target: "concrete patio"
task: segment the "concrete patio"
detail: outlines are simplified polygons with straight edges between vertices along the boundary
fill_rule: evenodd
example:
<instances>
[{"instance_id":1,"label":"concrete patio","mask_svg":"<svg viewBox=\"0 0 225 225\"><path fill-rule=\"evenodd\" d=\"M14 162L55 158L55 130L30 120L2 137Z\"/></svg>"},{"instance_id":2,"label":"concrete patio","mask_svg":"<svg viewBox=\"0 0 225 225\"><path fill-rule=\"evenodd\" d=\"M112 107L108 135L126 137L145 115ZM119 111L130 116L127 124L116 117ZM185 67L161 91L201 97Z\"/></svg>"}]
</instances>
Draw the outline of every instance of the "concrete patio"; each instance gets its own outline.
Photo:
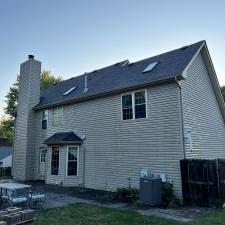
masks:
<instances>
[{"instance_id":1,"label":"concrete patio","mask_svg":"<svg viewBox=\"0 0 225 225\"><path fill-rule=\"evenodd\" d=\"M57 186L51 185L47 185L40 183L30 183L36 190L40 189L45 192L46 196L46 203L43 203L42 206L45 209L55 208L59 207L63 207L70 204L75 204L79 203L90 204L103 207L132 210L144 215L149 216L155 216L167 219L172 219L177 221L186 222L190 221L206 214L212 211L214 209L199 207L182 207L174 209L170 208L153 207L149 206L144 209L136 207L136 206L131 204L120 202L115 202L100 200L99 196L105 192L86 189L66 187Z\"/></svg>"}]
</instances>

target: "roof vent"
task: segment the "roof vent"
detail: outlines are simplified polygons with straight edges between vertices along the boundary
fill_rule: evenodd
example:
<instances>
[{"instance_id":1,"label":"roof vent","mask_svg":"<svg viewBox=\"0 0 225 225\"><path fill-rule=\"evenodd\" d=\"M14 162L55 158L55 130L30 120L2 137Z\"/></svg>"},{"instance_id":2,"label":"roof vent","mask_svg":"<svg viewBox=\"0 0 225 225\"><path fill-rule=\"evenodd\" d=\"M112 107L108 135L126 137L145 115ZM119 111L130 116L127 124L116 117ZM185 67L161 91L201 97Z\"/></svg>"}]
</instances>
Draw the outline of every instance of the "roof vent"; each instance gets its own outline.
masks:
<instances>
[{"instance_id":1,"label":"roof vent","mask_svg":"<svg viewBox=\"0 0 225 225\"><path fill-rule=\"evenodd\" d=\"M70 88L70 89L61 95L65 96L69 94L77 88L78 87L73 86L75 87Z\"/></svg>"},{"instance_id":2,"label":"roof vent","mask_svg":"<svg viewBox=\"0 0 225 225\"><path fill-rule=\"evenodd\" d=\"M88 76L86 74L84 78L85 78L85 85L83 93L84 93L88 92L88 83L87 85Z\"/></svg>"},{"instance_id":3,"label":"roof vent","mask_svg":"<svg viewBox=\"0 0 225 225\"><path fill-rule=\"evenodd\" d=\"M148 65L143 71L143 73L146 73L152 71L156 66L159 62L157 61L155 62L154 62Z\"/></svg>"},{"instance_id":4,"label":"roof vent","mask_svg":"<svg viewBox=\"0 0 225 225\"><path fill-rule=\"evenodd\" d=\"M180 48L180 50L184 50L188 48L188 46L184 46Z\"/></svg>"}]
</instances>

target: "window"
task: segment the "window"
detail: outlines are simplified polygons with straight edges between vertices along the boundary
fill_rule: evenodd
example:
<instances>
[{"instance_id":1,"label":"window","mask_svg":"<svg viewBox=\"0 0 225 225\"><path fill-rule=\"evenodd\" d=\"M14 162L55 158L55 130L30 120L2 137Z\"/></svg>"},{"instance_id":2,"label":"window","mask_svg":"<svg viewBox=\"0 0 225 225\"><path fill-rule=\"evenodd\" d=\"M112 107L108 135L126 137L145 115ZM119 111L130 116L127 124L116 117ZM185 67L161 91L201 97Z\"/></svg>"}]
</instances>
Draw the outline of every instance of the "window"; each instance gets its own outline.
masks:
<instances>
[{"instance_id":1,"label":"window","mask_svg":"<svg viewBox=\"0 0 225 225\"><path fill-rule=\"evenodd\" d=\"M69 89L69 90L62 94L64 96L68 95L76 89L78 87L73 87Z\"/></svg>"},{"instance_id":2,"label":"window","mask_svg":"<svg viewBox=\"0 0 225 225\"><path fill-rule=\"evenodd\" d=\"M48 110L44 110L43 112L42 110L42 129L47 129L48 117Z\"/></svg>"},{"instance_id":3,"label":"window","mask_svg":"<svg viewBox=\"0 0 225 225\"><path fill-rule=\"evenodd\" d=\"M63 109L62 107L58 107L53 109L52 121L52 125L55 126L60 126L62 123Z\"/></svg>"},{"instance_id":4,"label":"window","mask_svg":"<svg viewBox=\"0 0 225 225\"><path fill-rule=\"evenodd\" d=\"M122 96L122 116L123 120L137 119L142 118L146 118L146 91L144 90L142 91L138 91L127 94Z\"/></svg>"},{"instance_id":5,"label":"window","mask_svg":"<svg viewBox=\"0 0 225 225\"><path fill-rule=\"evenodd\" d=\"M157 66L159 62L157 61L155 62L154 62L150 64L144 69L143 73L151 72L156 66L156 64Z\"/></svg>"},{"instance_id":6,"label":"window","mask_svg":"<svg viewBox=\"0 0 225 225\"><path fill-rule=\"evenodd\" d=\"M72 146L74 147L68 147L67 164L67 175L69 176L73 175L76 176L78 171L78 147Z\"/></svg>"},{"instance_id":7,"label":"window","mask_svg":"<svg viewBox=\"0 0 225 225\"><path fill-rule=\"evenodd\" d=\"M135 95L135 117L136 119L141 118L146 118L146 106L145 95L145 91L139 91L141 92L136 92Z\"/></svg>"},{"instance_id":8,"label":"window","mask_svg":"<svg viewBox=\"0 0 225 225\"><path fill-rule=\"evenodd\" d=\"M122 106L123 116L123 120L133 119L133 115L132 102L132 95L130 94L128 95L126 95L122 96Z\"/></svg>"},{"instance_id":9,"label":"window","mask_svg":"<svg viewBox=\"0 0 225 225\"><path fill-rule=\"evenodd\" d=\"M58 175L59 165L59 147L52 147L52 151L51 166L51 175Z\"/></svg>"}]
</instances>

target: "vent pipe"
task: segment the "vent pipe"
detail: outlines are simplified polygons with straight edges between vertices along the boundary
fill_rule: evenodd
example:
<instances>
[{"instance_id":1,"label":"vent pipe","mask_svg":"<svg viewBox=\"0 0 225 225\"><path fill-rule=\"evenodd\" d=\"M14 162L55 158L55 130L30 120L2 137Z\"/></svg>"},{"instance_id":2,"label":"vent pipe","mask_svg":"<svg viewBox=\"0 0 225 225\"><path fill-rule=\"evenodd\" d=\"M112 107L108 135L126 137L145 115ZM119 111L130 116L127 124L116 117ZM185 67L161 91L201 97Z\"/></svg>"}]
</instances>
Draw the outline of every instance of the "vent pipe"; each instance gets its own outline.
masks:
<instances>
[{"instance_id":1,"label":"vent pipe","mask_svg":"<svg viewBox=\"0 0 225 225\"><path fill-rule=\"evenodd\" d=\"M87 82L88 80L88 76L86 75L84 76L85 80L85 84L83 93L89 92L88 91L88 86Z\"/></svg>"}]
</instances>

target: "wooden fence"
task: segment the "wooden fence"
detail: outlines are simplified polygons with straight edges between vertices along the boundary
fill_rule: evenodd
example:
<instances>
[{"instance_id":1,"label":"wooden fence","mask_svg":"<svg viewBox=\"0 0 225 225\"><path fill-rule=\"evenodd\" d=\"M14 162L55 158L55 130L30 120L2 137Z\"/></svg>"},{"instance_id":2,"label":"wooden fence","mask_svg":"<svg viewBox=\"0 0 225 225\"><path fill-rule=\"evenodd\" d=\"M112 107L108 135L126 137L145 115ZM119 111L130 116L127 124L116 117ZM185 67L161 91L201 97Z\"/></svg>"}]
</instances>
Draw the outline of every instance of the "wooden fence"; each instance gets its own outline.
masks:
<instances>
[{"instance_id":1,"label":"wooden fence","mask_svg":"<svg viewBox=\"0 0 225 225\"><path fill-rule=\"evenodd\" d=\"M189 204L202 206L217 207L225 207L225 159L206 160L204 159L185 159L180 161L182 182L183 196L184 203Z\"/></svg>"},{"instance_id":2,"label":"wooden fence","mask_svg":"<svg viewBox=\"0 0 225 225\"><path fill-rule=\"evenodd\" d=\"M11 167L0 167L0 178L9 177L11 176Z\"/></svg>"}]
</instances>

